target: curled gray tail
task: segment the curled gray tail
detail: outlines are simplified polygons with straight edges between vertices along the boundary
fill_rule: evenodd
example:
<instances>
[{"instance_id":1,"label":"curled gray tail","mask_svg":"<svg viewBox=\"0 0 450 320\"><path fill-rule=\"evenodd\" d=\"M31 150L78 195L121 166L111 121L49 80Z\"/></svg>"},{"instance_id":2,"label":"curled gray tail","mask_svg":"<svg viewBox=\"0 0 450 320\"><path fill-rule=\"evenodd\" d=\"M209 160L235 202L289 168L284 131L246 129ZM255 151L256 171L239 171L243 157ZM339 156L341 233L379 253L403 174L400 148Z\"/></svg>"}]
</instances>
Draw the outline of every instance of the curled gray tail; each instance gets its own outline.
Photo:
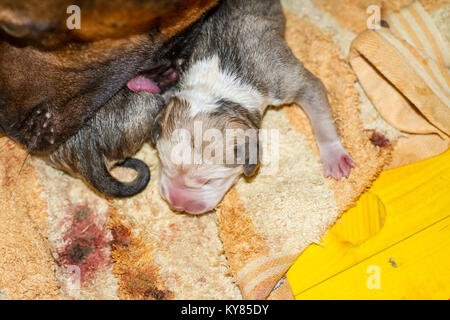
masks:
<instances>
[{"instance_id":1,"label":"curled gray tail","mask_svg":"<svg viewBox=\"0 0 450 320\"><path fill-rule=\"evenodd\" d=\"M130 197L138 194L144 190L148 184L151 178L151 174L149 168L145 163L137 159L129 158L115 166L133 169L137 172L137 176L132 182L122 182L113 177L110 173L103 159L96 165L90 166L88 170L89 174L84 174L84 178L96 189L101 193L109 197L120 198Z\"/></svg>"}]
</instances>

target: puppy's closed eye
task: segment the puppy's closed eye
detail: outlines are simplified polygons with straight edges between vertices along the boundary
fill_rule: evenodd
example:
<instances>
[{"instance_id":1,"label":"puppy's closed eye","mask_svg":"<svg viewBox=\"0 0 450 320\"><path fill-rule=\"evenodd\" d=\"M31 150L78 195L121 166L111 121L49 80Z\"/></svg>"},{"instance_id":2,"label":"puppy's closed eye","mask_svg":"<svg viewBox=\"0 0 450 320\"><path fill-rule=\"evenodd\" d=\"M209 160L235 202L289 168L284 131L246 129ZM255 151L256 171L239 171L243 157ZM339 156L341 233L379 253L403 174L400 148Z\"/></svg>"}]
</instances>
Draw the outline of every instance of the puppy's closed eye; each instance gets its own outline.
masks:
<instances>
[{"instance_id":1,"label":"puppy's closed eye","mask_svg":"<svg viewBox=\"0 0 450 320\"><path fill-rule=\"evenodd\" d=\"M222 183L223 179L217 178L213 178L215 179L209 179L202 185L205 186L214 186L218 184Z\"/></svg>"},{"instance_id":2,"label":"puppy's closed eye","mask_svg":"<svg viewBox=\"0 0 450 320\"><path fill-rule=\"evenodd\" d=\"M194 181L197 183L197 184L201 186L206 185L209 183L210 183L211 180L210 179L198 178Z\"/></svg>"}]
</instances>

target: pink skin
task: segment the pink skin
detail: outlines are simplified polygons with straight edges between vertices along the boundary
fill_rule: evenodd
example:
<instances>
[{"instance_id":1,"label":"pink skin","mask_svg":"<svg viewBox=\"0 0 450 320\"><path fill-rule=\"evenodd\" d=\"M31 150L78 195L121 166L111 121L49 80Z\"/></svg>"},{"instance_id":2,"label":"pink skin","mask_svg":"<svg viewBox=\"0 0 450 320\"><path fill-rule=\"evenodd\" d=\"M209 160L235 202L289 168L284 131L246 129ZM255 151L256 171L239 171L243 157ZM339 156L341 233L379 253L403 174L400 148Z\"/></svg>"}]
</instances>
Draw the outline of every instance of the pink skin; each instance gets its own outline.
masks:
<instances>
[{"instance_id":1,"label":"pink skin","mask_svg":"<svg viewBox=\"0 0 450 320\"><path fill-rule=\"evenodd\" d=\"M131 90L135 92L140 92L142 91L157 94L161 92L161 91L157 84L151 80L143 76L137 76L129 81L126 86Z\"/></svg>"},{"instance_id":2,"label":"pink skin","mask_svg":"<svg viewBox=\"0 0 450 320\"><path fill-rule=\"evenodd\" d=\"M207 210L207 206L204 202L196 200L191 200L196 197L194 197L190 194L184 188L180 187L181 188L170 188L167 197L172 209L176 211L183 212L185 211L189 213L195 214L199 214L204 212Z\"/></svg>"},{"instance_id":3,"label":"pink skin","mask_svg":"<svg viewBox=\"0 0 450 320\"><path fill-rule=\"evenodd\" d=\"M322 161L324 169L324 175L327 177L332 177L338 180L344 177L349 177L351 169L355 167L355 163L349 154L345 150L342 146L340 142L336 142L323 146L319 146Z\"/></svg>"},{"instance_id":4,"label":"pink skin","mask_svg":"<svg viewBox=\"0 0 450 320\"><path fill-rule=\"evenodd\" d=\"M163 198L167 200L170 206L174 211L183 212L187 212L193 214L201 214L214 209L214 206L208 206L206 202L198 199L199 194L190 188L185 185L178 179L174 180L168 179L163 183L161 185L161 194Z\"/></svg>"},{"instance_id":5,"label":"pink skin","mask_svg":"<svg viewBox=\"0 0 450 320\"><path fill-rule=\"evenodd\" d=\"M199 173L195 174L198 178L188 179L189 186L184 182L185 176L179 173L175 174L170 177L163 172L161 176L161 195L168 203L174 211L185 212L192 214L202 214L213 210L236 181L242 173L242 170L236 169L229 169L223 177L208 179L198 177Z\"/></svg>"}]
</instances>

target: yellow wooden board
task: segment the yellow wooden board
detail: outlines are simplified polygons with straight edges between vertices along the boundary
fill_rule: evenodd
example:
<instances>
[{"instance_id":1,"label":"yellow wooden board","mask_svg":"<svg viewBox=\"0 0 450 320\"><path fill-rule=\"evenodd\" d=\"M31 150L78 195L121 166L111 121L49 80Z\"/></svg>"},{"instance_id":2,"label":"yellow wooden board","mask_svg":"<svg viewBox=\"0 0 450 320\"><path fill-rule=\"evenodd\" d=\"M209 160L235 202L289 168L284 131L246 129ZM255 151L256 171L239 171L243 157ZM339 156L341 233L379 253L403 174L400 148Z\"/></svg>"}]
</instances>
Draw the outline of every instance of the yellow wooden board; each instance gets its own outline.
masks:
<instances>
[{"instance_id":1,"label":"yellow wooden board","mask_svg":"<svg viewBox=\"0 0 450 320\"><path fill-rule=\"evenodd\" d=\"M287 276L296 299L450 299L450 150L442 155L411 165L383 172L370 190L362 196L356 207L346 212L335 226L331 228L320 245L312 245L305 250L288 272Z\"/></svg>"}]
</instances>

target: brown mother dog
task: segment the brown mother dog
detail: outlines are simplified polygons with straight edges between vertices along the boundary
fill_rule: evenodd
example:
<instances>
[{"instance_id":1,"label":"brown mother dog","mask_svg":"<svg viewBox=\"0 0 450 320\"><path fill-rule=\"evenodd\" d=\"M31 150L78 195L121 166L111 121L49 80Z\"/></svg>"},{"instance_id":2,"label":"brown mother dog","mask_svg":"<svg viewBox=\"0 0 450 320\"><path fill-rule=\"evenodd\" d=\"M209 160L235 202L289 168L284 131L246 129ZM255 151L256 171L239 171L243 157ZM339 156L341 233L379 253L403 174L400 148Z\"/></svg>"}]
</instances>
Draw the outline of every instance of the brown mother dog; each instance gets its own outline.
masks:
<instances>
[{"instance_id":1,"label":"brown mother dog","mask_svg":"<svg viewBox=\"0 0 450 320\"><path fill-rule=\"evenodd\" d=\"M141 74L145 74L154 80L175 66L176 60L189 55L189 44L195 34L195 27L201 23L201 17L216 4L216 0L34 0L0 0L0 134L6 134L24 145L30 153L47 152L53 150L80 129L103 105L132 79ZM81 10L81 29L69 30L66 24L68 18L67 9L70 5L77 5Z\"/></svg>"}]
</instances>

